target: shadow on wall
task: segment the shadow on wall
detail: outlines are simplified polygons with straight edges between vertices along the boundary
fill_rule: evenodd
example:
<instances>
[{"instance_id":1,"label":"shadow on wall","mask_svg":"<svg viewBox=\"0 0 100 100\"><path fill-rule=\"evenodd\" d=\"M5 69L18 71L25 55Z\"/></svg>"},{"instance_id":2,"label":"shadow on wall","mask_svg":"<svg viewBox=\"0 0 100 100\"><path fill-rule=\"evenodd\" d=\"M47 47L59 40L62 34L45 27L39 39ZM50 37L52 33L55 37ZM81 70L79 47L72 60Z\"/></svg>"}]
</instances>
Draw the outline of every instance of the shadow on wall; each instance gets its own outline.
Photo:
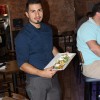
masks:
<instances>
[{"instance_id":1,"label":"shadow on wall","mask_svg":"<svg viewBox=\"0 0 100 100\"><path fill-rule=\"evenodd\" d=\"M42 4L44 12L42 13L44 13L43 22L44 22L48 23L50 16L50 11L48 2L46 0L42 0Z\"/></svg>"},{"instance_id":2,"label":"shadow on wall","mask_svg":"<svg viewBox=\"0 0 100 100\"><path fill-rule=\"evenodd\" d=\"M49 24L51 26L53 33L53 43L56 48L57 46L57 49L61 52L63 52L63 50L59 45L59 39L58 34L59 36L58 31L58 30L56 26L52 25L49 23L48 22L50 18L50 11L48 2L46 0L42 0L42 4L44 12L43 22Z\"/></svg>"}]
</instances>

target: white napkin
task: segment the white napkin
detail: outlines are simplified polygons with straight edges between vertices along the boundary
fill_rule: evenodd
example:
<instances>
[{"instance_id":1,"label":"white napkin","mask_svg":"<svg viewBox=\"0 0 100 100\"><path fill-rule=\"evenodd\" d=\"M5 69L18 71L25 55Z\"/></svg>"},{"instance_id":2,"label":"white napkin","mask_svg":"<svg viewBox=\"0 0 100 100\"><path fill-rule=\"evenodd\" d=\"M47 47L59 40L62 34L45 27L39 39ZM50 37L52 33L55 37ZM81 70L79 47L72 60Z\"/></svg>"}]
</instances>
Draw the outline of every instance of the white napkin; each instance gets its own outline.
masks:
<instances>
[{"instance_id":1,"label":"white napkin","mask_svg":"<svg viewBox=\"0 0 100 100\"><path fill-rule=\"evenodd\" d=\"M0 70L2 70L6 69L6 66L2 66L1 68L0 66Z\"/></svg>"},{"instance_id":2,"label":"white napkin","mask_svg":"<svg viewBox=\"0 0 100 100\"><path fill-rule=\"evenodd\" d=\"M1 96L0 99L1 100L2 100Z\"/></svg>"}]
</instances>

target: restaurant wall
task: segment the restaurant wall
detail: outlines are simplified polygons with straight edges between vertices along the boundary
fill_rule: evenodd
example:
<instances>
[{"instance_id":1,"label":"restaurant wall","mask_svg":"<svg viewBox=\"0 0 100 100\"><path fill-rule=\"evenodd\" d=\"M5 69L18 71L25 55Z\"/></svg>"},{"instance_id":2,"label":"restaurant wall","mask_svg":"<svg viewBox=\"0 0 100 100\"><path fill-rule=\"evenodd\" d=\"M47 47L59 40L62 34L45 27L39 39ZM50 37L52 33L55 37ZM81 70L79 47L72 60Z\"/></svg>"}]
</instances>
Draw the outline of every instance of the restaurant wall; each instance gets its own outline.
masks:
<instances>
[{"instance_id":1,"label":"restaurant wall","mask_svg":"<svg viewBox=\"0 0 100 100\"><path fill-rule=\"evenodd\" d=\"M86 13L86 12L90 11L92 7L95 3L100 2L100 0L42 0L44 3L43 8L44 6L44 17L43 21L51 25L53 30L53 34L61 34L65 31L69 31L74 30L80 17L84 16ZM13 19L17 19L20 18L22 19L24 24L28 21L26 17L24 12L25 6L27 0L0 0L0 4L7 4L9 7L10 14L10 18L12 34L12 41L13 41L15 37L18 32L17 30L20 30L20 28L15 28L13 25ZM61 40L62 42L62 39Z\"/></svg>"},{"instance_id":2,"label":"restaurant wall","mask_svg":"<svg viewBox=\"0 0 100 100\"><path fill-rule=\"evenodd\" d=\"M13 26L13 19L22 18L24 20L25 20L25 16L24 11L26 0L0 0L0 4L6 4L10 7L9 8L10 13L9 11L10 15L11 29L12 31L16 30Z\"/></svg>"},{"instance_id":3,"label":"restaurant wall","mask_svg":"<svg viewBox=\"0 0 100 100\"><path fill-rule=\"evenodd\" d=\"M48 4L48 6L49 8L47 9L45 8L46 13L45 15L45 18L48 18L46 17L50 18L48 19L48 23L53 26L54 29L58 29L56 30L60 32L58 33L64 32L62 31L73 30L75 25L74 10L74 1L72 0L58 0L60 1L56 0L45 0L47 3L46 8ZM15 30L16 30L13 26L13 19L20 18L22 18L24 20L24 24L25 23L27 19L26 18L25 13L24 15L24 11L26 0L0 0L0 4L8 4L9 6L10 13L11 25L12 31ZM48 15L48 9L51 11L50 12L50 16L46 15L47 13Z\"/></svg>"},{"instance_id":4,"label":"restaurant wall","mask_svg":"<svg viewBox=\"0 0 100 100\"><path fill-rule=\"evenodd\" d=\"M65 31L69 31L74 29L75 25L75 19L74 4L74 0L58 0L60 1L56 0L47 0L49 7L50 12L50 16L49 23L55 28L57 28L59 33L57 34L60 34Z\"/></svg>"},{"instance_id":5,"label":"restaurant wall","mask_svg":"<svg viewBox=\"0 0 100 100\"><path fill-rule=\"evenodd\" d=\"M75 0L75 11L76 19L78 20L83 16L85 16L87 12L91 11L94 4L100 2L100 0Z\"/></svg>"},{"instance_id":6,"label":"restaurant wall","mask_svg":"<svg viewBox=\"0 0 100 100\"><path fill-rule=\"evenodd\" d=\"M58 0L60 1L56 0L44 0L47 1L48 7L49 7L47 10L45 7L45 11L47 12L45 15L47 16L45 18L50 18L48 20L49 24L50 24L56 29L57 29L59 33L63 33L61 32L66 31L73 30L75 27L75 17L80 18L80 17L85 15L86 13L87 12L88 12L95 3L100 2L100 0ZM11 27L12 31L16 29L13 26L13 19L20 18L22 18L24 21L24 23L27 22L26 16L25 16L24 12L25 4L27 0L0 0L0 4L7 4L9 5L10 15L11 23ZM49 9L50 15L49 13L49 17L48 16L47 14L48 14L48 9ZM75 12L74 10L75 7ZM74 3L75 1L75 5ZM46 6L47 8L47 5Z\"/></svg>"}]
</instances>

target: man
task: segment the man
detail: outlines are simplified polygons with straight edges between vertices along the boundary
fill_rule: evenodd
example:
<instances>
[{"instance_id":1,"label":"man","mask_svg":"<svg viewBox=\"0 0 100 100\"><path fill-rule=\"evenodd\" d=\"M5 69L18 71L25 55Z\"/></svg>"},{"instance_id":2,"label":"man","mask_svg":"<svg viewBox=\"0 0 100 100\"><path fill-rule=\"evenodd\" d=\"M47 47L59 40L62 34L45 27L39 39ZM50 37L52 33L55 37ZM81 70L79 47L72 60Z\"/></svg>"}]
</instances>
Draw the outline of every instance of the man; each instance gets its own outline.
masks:
<instances>
[{"instance_id":1,"label":"man","mask_svg":"<svg viewBox=\"0 0 100 100\"><path fill-rule=\"evenodd\" d=\"M18 64L21 70L25 72L26 72L27 82L26 90L30 99L31 100L60 100L60 89L56 73L57 71L52 70L52 65L51 68L45 69L44 68L52 59L58 52L56 48L54 46L53 48L52 37L52 31L50 27L42 22L43 16L43 11L42 7L41 2L40 0L28 0L26 4L26 11L25 13L29 20L29 23L20 31L15 40L15 46L17 58Z\"/></svg>"},{"instance_id":2,"label":"man","mask_svg":"<svg viewBox=\"0 0 100 100\"><path fill-rule=\"evenodd\" d=\"M90 16L91 18L91 12L87 12L85 16L84 16L78 21L75 31L76 34L78 30L81 25L89 19Z\"/></svg>"},{"instance_id":3,"label":"man","mask_svg":"<svg viewBox=\"0 0 100 100\"><path fill-rule=\"evenodd\" d=\"M92 10L92 17L89 18L89 20L82 24L78 31L77 38L77 46L79 51L81 51L84 61L83 68L83 74L88 77L100 79L100 2L97 4L95 4Z\"/></svg>"}]
</instances>

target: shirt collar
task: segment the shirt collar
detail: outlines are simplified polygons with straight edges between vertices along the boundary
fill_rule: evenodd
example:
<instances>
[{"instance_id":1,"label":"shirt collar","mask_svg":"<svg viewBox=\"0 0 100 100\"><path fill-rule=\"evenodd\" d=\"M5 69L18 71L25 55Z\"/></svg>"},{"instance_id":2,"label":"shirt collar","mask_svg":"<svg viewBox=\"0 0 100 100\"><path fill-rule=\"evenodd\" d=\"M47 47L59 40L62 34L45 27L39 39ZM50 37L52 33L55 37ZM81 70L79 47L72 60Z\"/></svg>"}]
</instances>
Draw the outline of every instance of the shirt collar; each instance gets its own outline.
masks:
<instances>
[{"instance_id":1,"label":"shirt collar","mask_svg":"<svg viewBox=\"0 0 100 100\"><path fill-rule=\"evenodd\" d=\"M89 17L89 21L95 24L96 24L94 20L93 21L92 17Z\"/></svg>"},{"instance_id":2,"label":"shirt collar","mask_svg":"<svg viewBox=\"0 0 100 100\"><path fill-rule=\"evenodd\" d=\"M89 16L89 21L96 25L97 26L99 26L100 28L100 25L97 25L91 16L90 18Z\"/></svg>"}]
</instances>

